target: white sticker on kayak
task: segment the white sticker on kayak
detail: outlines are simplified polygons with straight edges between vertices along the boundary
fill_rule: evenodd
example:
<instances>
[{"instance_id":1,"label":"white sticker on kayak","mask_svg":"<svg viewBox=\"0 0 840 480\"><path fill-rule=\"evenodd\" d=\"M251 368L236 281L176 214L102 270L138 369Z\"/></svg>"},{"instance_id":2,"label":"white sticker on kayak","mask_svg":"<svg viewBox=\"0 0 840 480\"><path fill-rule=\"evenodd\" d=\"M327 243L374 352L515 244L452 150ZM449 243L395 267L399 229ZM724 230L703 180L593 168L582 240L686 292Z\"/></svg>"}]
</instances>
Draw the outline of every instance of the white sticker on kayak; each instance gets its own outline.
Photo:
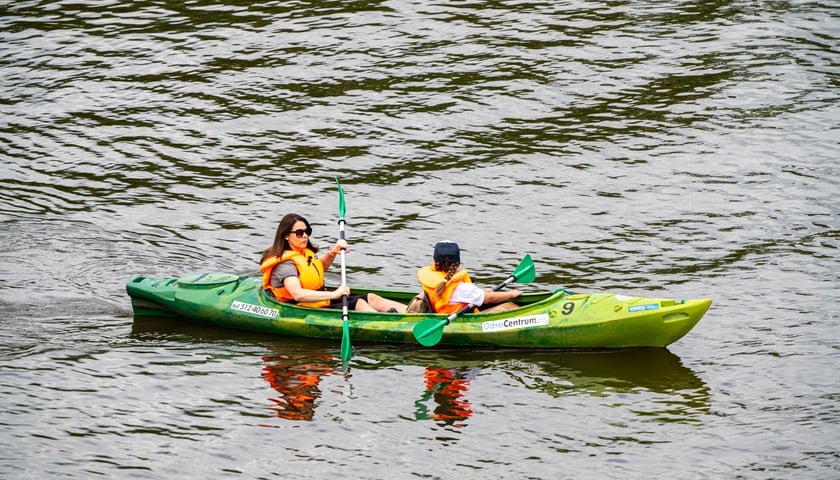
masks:
<instances>
[{"instance_id":1,"label":"white sticker on kayak","mask_svg":"<svg viewBox=\"0 0 840 480\"><path fill-rule=\"evenodd\" d=\"M271 308L261 306L237 301L233 301L231 305L231 309L234 310L241 311L253 314L270 318L275 318L278 314L278 310Z\"/></svg>"},{"instance_id":2,"label":"white sticker on kayak","mask_svg":"<svg viewBox=\"0 0 840 480\"><path fill-rule=\"evenodd\" d=\"M628 308L628 312L634 312L651 310L655 310L659 308L659 304L647 304L643 305L639 305L629 306Z\"/></svg>"},{"instance_id":3,"label":"white sticker on kayak","mask_svg":"<svg viewBox=\"0 0 840 480\"><path fill-rule=\"evenodd\" d=\"M516 317L507 319L492 321L482 322L482 332L493 332L526 328L549 325L549 318L548 314L539 314L534 316L522 317Z\"/></svg>"}]
</instances>

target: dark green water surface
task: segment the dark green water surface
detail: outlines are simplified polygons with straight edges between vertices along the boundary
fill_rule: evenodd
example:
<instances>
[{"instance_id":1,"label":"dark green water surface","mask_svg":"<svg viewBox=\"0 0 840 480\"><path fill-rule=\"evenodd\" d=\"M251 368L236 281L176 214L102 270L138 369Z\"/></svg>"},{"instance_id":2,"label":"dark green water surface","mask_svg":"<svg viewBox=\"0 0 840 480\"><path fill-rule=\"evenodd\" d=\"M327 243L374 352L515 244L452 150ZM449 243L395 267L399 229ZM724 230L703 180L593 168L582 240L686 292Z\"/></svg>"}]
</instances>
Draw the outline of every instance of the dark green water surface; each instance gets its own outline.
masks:
<instances>
[{"instance_id":1,"label":"dark green water surface","mask_svg":"<svg viewBox=\"0 0 840 480\"><path fill-rule=\"evenodd\" d=\"M78 478L495 479L673 478L822 479L840 478L840 332L838 298L840 231L840 10L835 2L661 1L544 2L82 1L0 1L0 477L14 479ZM692 332L667 349L611 352L465 350L359 344L347 370L341 368L338 342L290 339L133 318L124 285L135 274L178 276L205 271L253 274L282 214L298 211L310 218L315 243L327 247L338 237L336 175L346 194L349 285L416 287L415 269L429 261L436 240L455 239L474 280L489 286L503 280L526 252L536 260L537 280L523 290L557 288L679 298L712 297L716 303Z\"/></svg>"}]
</instances>

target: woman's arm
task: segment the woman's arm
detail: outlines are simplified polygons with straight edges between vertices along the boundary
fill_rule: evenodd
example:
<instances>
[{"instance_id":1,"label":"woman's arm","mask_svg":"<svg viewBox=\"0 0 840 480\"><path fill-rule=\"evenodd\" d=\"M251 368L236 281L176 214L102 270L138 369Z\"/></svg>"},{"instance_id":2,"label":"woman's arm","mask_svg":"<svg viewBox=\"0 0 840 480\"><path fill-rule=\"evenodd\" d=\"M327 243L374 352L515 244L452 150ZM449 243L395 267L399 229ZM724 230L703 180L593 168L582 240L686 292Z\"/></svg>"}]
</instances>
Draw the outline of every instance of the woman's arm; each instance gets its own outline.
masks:
<instances>
[{"instance_id":1,"label":"woman's arm","mask_svg":"<svg viewBox=\"0 0 840 480\"><path fill-rule=\"evenodd\" d=\"M340 252L342 248L347 252L349 251L346 240L339 240L330 250L319 257L324 267L325 272L332 263L335 258Z\"/></svg>"},{"instance_id":2,"label":"woman's arm","mask_svg":"<svg viewBox=\"0 0 840 480\"><path fill-rule=\"evenodd\" d=\"M451 303L469 303L476 306L481 306L485 304L495 304L505 302L511 299L518 297L522 292L518 290L500 291L494 291L491 289L483 289L472 283L461 282L456 287L450 300Z\"/></svg>"},{"instance_id":3,"label":"woman's arm","mask_svg":"<svg viewBox=\"0 0 840 480\"><path fill-rule=\"evenodd\" d=\"M283 284L289 294L293 297L296 302L316 302L326 300L334 300L350 294L350 289L346 285L342 285L332 291L323 291L307 289L302 287L298 276L289 276L284 279Z\"/></svg>"},{"instance_id":4,"label":"woman's arm","mask_svg":"<svg viewBox=\"0 0 840 480\"><path fill-rule=\"evenodd\" d=\"M485 289L485 294L484 303L489 304L494 304L508 301L521 295L523 293L519 290L499 291L493 291L490 289Z\"/></svg>"}]
</instances>

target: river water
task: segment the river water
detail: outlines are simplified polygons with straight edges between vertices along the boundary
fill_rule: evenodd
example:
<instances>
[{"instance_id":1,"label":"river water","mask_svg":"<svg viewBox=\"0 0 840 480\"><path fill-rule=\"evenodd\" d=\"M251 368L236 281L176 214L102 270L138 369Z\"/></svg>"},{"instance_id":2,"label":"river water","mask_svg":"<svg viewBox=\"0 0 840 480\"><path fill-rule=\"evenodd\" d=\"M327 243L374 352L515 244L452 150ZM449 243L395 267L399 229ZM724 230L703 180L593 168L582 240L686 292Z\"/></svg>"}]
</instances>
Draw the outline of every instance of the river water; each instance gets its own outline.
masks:
<instances>
[{"instance_id":1,"label":"river water","mask_svg":"<svg viewBox=\"0 0 840 480\"><path fill-rule=\"evenodd\" d=\"M429 478L672 478L840 479L840 389L838 340L840 71L840 9L835 2L661 1L444 2L382 1L324 2L319 1L0 1L0 362L2 366L1 478ZM428 261L434 241L456 239L474 279L488 286L505 278L526 252L536 260L537 280L521 290L556 288L684 298L712 297L715 304L691 333L666 349L598 352L474 350L358 344L348 369L340 368L337 342L283 338L169 322L134 321L124 285L134 274L176 276L205 271L252 273L282 214L299 211L312 220L316 244L329 245L338 236L336 176L346 194L349 285L416 287L413 271Z\"/></svg>"}]
</instances>

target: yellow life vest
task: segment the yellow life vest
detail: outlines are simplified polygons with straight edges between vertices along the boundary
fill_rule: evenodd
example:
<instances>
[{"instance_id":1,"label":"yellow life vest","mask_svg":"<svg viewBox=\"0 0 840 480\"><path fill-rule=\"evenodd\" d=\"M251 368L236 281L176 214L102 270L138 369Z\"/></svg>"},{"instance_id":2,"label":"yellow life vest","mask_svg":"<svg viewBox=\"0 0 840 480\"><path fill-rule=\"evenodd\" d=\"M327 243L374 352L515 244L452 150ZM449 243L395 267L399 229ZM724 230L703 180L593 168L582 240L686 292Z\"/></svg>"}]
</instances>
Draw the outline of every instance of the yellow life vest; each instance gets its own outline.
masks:
<instances>
[{"instance_id":1,"label":"yellow life vest","mask_svg":"<svg viewBox=\"0 0 840 480\"><path fill-rule=\"evenodd\" d=\"M263 261L260 268L262 275L262 285L264 289L271 292L278 301L285 302L294 302L294 297L288 292L284 286L276 287L271 285L272 272L277 265L283 262L292 261L297 269L301 287L312 290L321 290L324 284L324 266L320 259L316 257L314 252L306 248L303 252L291 250L284 251L281 257L271 257ZM328 300L313 302L301 302L297 305L318 308L322 308L331 304Z\"/></svg>"},{"instance_id":2,"label":"yellow life vest","mask_svg":"<svg viewBox=\"0 0 840 480\"><path fill-rule=\"evenodd\" d=\"M417 277L428 297L433 310L437 313L454 313L467 304L463 303L450 303L450 299L455 289L460 282L472 283L467 271L463 269L455 273L446 285L442 294L438 296L435 291L436 286L445 279L446 273L435 270L433 266L426 266L418 270Z\"/></svg>"}]
</instances>

